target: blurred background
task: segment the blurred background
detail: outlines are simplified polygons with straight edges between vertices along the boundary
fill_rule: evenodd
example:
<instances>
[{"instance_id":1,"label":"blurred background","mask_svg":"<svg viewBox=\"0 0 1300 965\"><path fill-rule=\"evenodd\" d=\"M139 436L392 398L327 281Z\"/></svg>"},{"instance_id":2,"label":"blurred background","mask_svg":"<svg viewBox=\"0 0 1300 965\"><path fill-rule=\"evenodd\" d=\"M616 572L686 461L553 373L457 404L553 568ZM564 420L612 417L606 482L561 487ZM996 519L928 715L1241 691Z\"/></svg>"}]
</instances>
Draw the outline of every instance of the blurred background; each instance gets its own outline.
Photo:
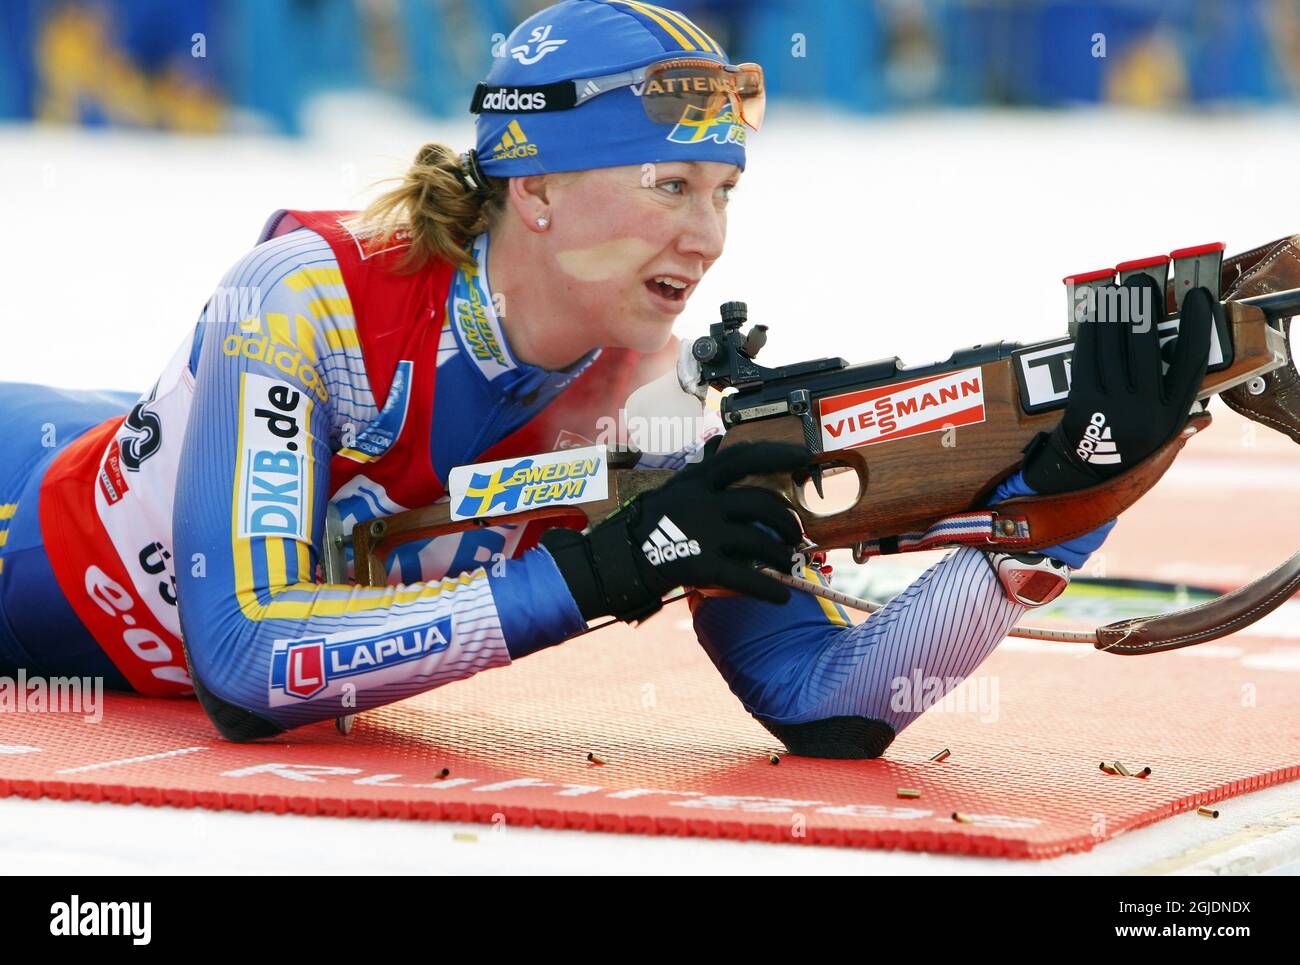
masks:
<instances>
[{"instance_id":1,"label":"blurred background","mask_svg":"<svg viewBox=\"0 0 1300 965\"><path fill-rule=\"evenodd\" d=\"M765 64L772 96L816 102L866 114L930 107L1055 107L1090 104L1184 107L1284 103L1300 94L1300 5L1291 0L980 0L680 0L674 3L738 57ZM0 117L86 125L120 125L181 132L268 130L294 135L304 130L303 106L321 92L344 89L382 91L434 116L459 115L513 25L547 4L530 0L9 0L0 7Z\"/></svg>"},{"instance_id":2,"label":"blurred background","mask_svg":"<svg viewBox=\"0 0 1300 965\"><path fill-rule=\"evenodd\" d=\"M1215 239L1239 251L1300 229L1300 183L1290 174L1300 142L1300 0L673 0L739 59L763 63L772 97L763 131L749 140L749 166L732 204L728 247L677 324L683 337L705 330L723 300L746 299L753 319L773 325L767 353L773 363L829 353L857 361L896 354L920 364L977 341L1056 338L1066 325L1061 276ZM228 267L252 245L263 222L278 207L359 208L429 140L463 150L474 142L468 100L513 26L545 4L535 0L4 0L0 5L0 262L0 379L146 390Z\"/></svg>"}]
</instances>

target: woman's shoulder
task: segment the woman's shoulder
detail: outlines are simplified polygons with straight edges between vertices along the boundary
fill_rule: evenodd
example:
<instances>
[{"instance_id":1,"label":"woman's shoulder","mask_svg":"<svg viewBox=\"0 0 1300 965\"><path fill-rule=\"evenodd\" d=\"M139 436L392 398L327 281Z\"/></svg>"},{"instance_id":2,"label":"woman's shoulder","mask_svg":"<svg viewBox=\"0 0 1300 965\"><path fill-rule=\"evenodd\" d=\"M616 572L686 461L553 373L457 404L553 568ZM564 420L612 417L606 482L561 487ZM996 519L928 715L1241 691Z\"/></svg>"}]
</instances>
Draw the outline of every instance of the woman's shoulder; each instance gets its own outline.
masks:
<instances>
[{"instance_id":1,"label":"woman's shoulder","mask_svg":"<svg viewBox=\"0 0 1300 965\"><path fill-rule=\"evenodd\" d=\"M330 243L318 232L306 226L300 225L287 231L260 238L256 245L237 258L225 273L219 287L223 290L235 289L259 294L264 297L285 285L290 291L299 292L322 282L342 283L340 264Z\"/></svg>"},{"instance_id":2,"label":"woman's shoulder","mask_svg":"<svg viewBox=\"0 0 1300 965\"><path fill-rule=\"evenodd\" d=\"M278 246L266 250L290 255L301 252L314 257L327 249L351 285L368 287L381 277L384 283L400 287L419 286L432 279L448 281L457 265L438 251L426 251L421 259L412 259L412 234L404 223L365 221L361 212L346 210L323 210L317 211L281 209L269 217L260 234L258 249L280 242Z\"/></svg>"}]
</instances>

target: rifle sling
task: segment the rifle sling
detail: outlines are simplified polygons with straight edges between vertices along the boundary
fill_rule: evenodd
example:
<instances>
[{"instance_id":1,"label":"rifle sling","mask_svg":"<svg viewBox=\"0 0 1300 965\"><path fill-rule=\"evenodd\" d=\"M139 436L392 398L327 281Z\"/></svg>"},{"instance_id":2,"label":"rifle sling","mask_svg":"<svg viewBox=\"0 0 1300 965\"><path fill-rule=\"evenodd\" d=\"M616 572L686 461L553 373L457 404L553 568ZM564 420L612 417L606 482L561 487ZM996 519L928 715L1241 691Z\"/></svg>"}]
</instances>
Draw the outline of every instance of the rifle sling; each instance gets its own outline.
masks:
<instances>
[{"instance_id":1,"label":"rifle sling","mask_svg":"<svg viewBox=\"0 0 1300 965\"><path fill-rule=\"evenodd\" d=\"M1300 552L1296 554L1268 573L1248 584L1204 604L1163 615L1137 618L1116 622L1098 629L1096 648L1122 655L1139 655L1177 649L1225 636L1253 623L1274 610L1300 589Z\"/></svg>"}]
</instances>

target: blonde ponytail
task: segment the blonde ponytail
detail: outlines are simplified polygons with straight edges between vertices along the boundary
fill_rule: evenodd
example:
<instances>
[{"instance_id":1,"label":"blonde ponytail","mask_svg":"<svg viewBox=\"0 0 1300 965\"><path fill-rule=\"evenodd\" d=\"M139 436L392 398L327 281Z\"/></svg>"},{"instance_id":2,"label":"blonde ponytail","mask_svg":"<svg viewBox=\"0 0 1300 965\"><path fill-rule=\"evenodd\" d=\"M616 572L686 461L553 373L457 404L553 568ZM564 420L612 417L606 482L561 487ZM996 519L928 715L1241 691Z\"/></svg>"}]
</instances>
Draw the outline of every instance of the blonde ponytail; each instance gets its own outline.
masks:
<instances>
[{"instance_id":1,"label":"blonde ponytail","mask_svg":"<svg viewBox=\"0 0 1300 965\"><path fill-rule=\"evenodd\" d=\"M440 259L464 267L472 266L473 260L463 247L464 243L486 230L502 207L506 181L500 178L487 177L482 191L474 191L464 183L459 155L444 144L428 143L420 149L414 162L396 186L372 202L353 223L367 232L367 243L382 247L401 233L409 232L409 249L399 268L405 271L418 271L431 259Z\"/></svg>"}]
</instances>

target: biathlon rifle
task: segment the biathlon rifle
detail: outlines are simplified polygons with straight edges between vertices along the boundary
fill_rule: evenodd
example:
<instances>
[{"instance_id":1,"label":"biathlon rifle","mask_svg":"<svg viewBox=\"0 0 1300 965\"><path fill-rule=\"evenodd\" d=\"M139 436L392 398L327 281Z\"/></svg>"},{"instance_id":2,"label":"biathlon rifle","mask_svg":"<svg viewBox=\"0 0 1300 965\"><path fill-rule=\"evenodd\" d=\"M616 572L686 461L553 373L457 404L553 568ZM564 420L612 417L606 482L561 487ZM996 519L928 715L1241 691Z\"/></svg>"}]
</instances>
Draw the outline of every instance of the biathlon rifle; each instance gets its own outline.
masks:
<instances>
[{"instance_id":1,"label":"biathlon rifle","mask_svg":"<svg viewBox=\"0 0 1300 965\"><path fill-rule=\"evenodd\" d=\"M1300 385L1288 342L1290 318L1300 312L1300 235L1225 259L1222 244L1203 245L1065 278L1069 311L1065 337L1029 344L995 342L958 349L944 362L906 368L894 357L850 366L843 358L826 358L767 368L755 360L766 338L766 326L748 324L746 305L732 301L721 307L721 320L690 346L702 383L722 391L723 446L749 441L791 441L807 448L810 464L807 472L750 479L783 495L800 517L811 550L850 549L859 563L875 555L963 545L1005 553L1026 553L1086 534L1127 509L1159 480L1188 439L1211 422L1203 403L1217 393L1229 407L1300 442ZM1211 334L1210 364L1184 431L1149 458L1107 482L1073 493L1012 499L986 506L997 485L1018 470L1027 444L1059 423L1069 388L1069 362L1080 311L1137 273L1149 274L1168 295L1159 325L1163 341L1176 337L1183 295L1204 285L1224 306ZM357 524L351 538L359 583L386 583L388 554L403 542L477 527L574 516L597 522L637 494L662 484L671 470L636 468L637 452L610 450L606 486L584 502L457 519L450 501ZM1300 552L1263 577L1210 603L1175 613L1117 622L1088 633L1014 628L1013 635L1094 645L1116 654L1145 654L1202 643L1240 629L1281 605L1300 585ZM846 509L825 513L809 504L807 490L856 481L857 493ZM781 573L784 581L865 610L876 606Z\"/></svg>"}]
</instances>

